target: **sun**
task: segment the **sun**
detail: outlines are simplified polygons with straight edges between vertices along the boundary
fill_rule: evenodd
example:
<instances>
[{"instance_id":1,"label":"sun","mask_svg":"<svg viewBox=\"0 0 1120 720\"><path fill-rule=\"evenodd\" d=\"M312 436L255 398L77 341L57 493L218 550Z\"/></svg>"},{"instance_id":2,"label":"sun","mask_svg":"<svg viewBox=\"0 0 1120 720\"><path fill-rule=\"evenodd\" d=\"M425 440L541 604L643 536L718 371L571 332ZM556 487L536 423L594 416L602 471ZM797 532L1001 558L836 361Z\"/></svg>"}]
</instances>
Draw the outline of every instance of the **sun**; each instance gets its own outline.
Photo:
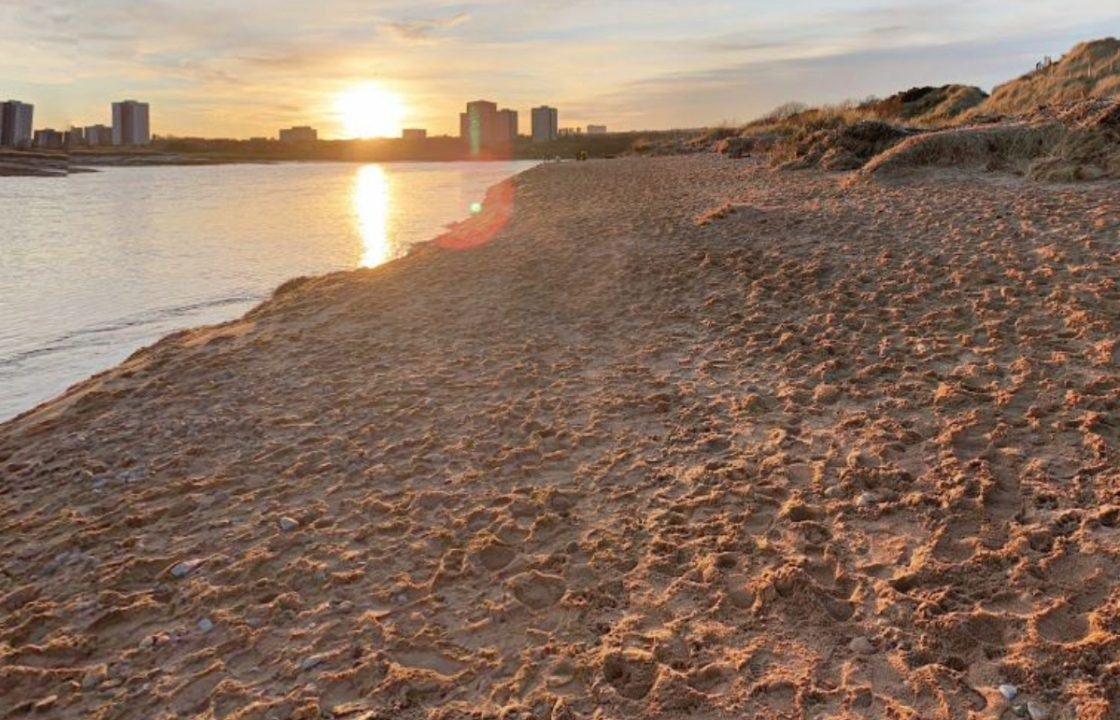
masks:
<instances>
[{"instance_id":1,"label":"sun","mask_svg":"<svg viewBox=\"0 0 1120 720\"><path fill-rule=\"evenodd\" d=\"M352 88L339 95L336 102L336 108L347 136L354 138L394 137L400 134L405 112L404 103L399 95L374 82Z\"/></svg>"}]
</instances>

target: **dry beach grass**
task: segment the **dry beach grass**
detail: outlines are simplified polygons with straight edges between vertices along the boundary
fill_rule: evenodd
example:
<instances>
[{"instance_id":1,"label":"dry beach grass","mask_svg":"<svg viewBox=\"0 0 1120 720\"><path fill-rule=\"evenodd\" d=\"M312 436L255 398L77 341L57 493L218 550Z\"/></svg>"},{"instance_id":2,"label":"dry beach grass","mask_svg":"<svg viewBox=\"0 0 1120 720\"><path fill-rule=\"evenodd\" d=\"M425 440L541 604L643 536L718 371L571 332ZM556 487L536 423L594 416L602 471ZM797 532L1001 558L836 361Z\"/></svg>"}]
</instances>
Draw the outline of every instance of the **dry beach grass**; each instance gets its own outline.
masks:
<instances>
[{"instance_id":1,"label":"dry beach grass","mask_svg":"<svg viewBox=\"0 0 1120 720\"><path fill-rule=\"evenodd\" d=\"M1023 703L1054 718L1103 720L1120 715L1120 356L1120 189L1114 181L1051 187L1008 176L936 171L909 182L846 183L843 175L768 172L760 163L703 155L539 166L506 186L511 199L492 242L465 252L430 246L385 267L295 282L242 320L176 335L0 429L0 705L11 717L108 718L537 718L1000 718Z\"/></svg>"}]
</instances>

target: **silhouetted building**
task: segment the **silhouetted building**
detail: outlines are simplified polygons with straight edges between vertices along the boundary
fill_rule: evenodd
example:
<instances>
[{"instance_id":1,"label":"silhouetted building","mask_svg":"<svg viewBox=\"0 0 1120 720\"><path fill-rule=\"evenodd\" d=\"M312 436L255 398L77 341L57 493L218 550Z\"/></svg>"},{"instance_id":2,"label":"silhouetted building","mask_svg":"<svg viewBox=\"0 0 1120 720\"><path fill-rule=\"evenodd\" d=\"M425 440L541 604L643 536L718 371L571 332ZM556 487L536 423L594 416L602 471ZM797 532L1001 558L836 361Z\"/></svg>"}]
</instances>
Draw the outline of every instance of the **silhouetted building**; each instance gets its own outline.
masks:
<instances>
[{"instance_id":1,"label":"silhouetted building","mask_svg":"<svg viewBox=\"0 0 1120 720\"><path fill-rule=\"evenodd\" d=\"M53 129L34 130L33 141L34 147L41 149L54 150L62 149L64 145L64 134Z\"/></svg>"},{"instance_id":2,"label":"silhouetted building","mask_svg":"<svg viewBox=\"0 0 1120 720\"><path fill-rule=\"evenodd\" d=\"M124 101L112 103L112 126L113 144L119 146L146 145L150 143L151 139L149 119L149 104L125 99Z\"/></svg>"},{"instance_id":3,"label":"silhouetted building","mask_svg":"<svg viewBox=\"0 0 1120 720\"><path fill-rule=\"evenodd\" d=\"M427 129L405 128L407 129L402 129L402 139L408 141L417 141L427 139Z\"/></svg>"},{"instance_id":4,"label":"silhouetted building","mask_svg":"<svg viewBox=\"0 0 1120 720\"><path fill-rule=\"evenodd\" d=\"M279 141L286 143L315 142L318 138L317 130L309 126L296 126L288 129L283 129L279 131Z\"/></svg>"},{"instance_id":5,"label":"silhouetted building","mask_svg":"<svg viewBox=\"0 0 1120 720\"><path fill-rule=\"evenodd\" d=\"M472 152L478 152L481 148L492 146L497 122L497 104L489 101L479 100L468 103L466 107L466 112L460 114L460 137L468 141Z\"/></svg>"},{"instance_id":6,"label":"silhouetted building","mask_svg":"<svg viewBox=\"0 0 1120 720\"><path fill-rule=\"evenodd\" d=\"M580 127L570 127L568 128L561 128L559 131L559 136L563 137L579 135L583 135L583 129Z\"/></svg>"},{"instance_id":7,"label":"silhouetted building","mask_svg":"<svg viewBox=\"0 0 1120 720\"><path fill-rule=\"evenodd\" d=\"M602 135L607 133L607 127L604 125L587 125L587 135Z\"/></svg>"},{"instance_id":8,"label":"silhouetted building","mask_svg":"<svg viewBox=\"0 0 1120 720\"><path fill-rule=\"evenodd\" d=\"M531 114L532 130L532 138L534 142L546 142L554 140L558 137L558 109L547 106L532 108Z\"/></svg>"},{"instance_id":9,"label":"silhouetted building","mask_svg":"<svg viewBox=\"0 0 1120 720\"><path fill-rule=\"evenodd\" d=\"M472 152L477 153L480 149L504 146L516 139L518 128L518 119L516 111L508 109L499 110L496 103L483 100L468 102L466 112L460 114L460 137L468 141Z\"/></svg>"},{"instance_id":10,"label":"silhouetted building","mask_svg":"<svg viewBox=\"0 0 1120 720\"><path fill-rule=\"evenodd\" d=\"M69 130L64 133L64 145L69 148L82 146L86 144L85 136L83 128L72 126Z\"/></svg>"},{"instance_id":11,"label":"silhouetted building","mask_svg":"<svg viewBox=\"0 0 1120 720\"><path fill-rule=\"evenodd\" d=\"M107 146L113 144L113 135L112 128L103 124L87 126L84 129L85 144L92 147L99 146Z\"/></svg>"},{"instance_id":12,"label":"silhouetted building","mask_svg":"<svg viewBox=\"0 0 1120 720\"><path fill-rule=\"evenodd\" d=\"M503 109L498 111L496 118L496 125L495 136L496 142L501 143L511 142L517 139L518 133L518 115L517 111L509 109Z\"/></svg>"},{"instance_id":13,"label":"silhouetted building","mask_svg":"<svg viewBox=\"0 0 1120 720\"><path fill-rule=\"evenodd\" d=\"M31 145L33 138L33 105L13 100L9 100L0 104L0 146L17 147L27 147Z\"/></svg>"}]
</instances>

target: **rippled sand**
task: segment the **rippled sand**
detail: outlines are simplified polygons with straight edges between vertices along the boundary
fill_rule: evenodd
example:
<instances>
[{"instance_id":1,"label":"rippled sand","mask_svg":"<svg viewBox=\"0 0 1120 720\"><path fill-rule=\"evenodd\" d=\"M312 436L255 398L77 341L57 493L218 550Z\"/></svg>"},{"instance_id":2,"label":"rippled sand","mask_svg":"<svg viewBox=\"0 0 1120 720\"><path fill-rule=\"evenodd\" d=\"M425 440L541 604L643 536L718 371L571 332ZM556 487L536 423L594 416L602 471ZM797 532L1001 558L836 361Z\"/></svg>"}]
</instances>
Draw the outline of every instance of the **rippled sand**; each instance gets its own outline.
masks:
<instances>
[{"instance_id":1,"label":"rippled sand","mask_svg":"<svg viewBox=\"0 0 1120 720\"><path fill-rule=\"evenodd\" d=\"M768 172L752 163L697 156L540 166L517 179L509 217L492 209L459 235L490 225L498 237L469 252L428 247L388 266L295 284L238 323L176 335L0 430L0 705L11 716L82 718L427 718L1011 718L999 684L1018 686L1014 701L1059 719L1120 717L1120 351L1120 188L1115 182L1051 187L998 176L940 174L904 184L843 186L843 176Z\"/></svg>"}]
</instances>

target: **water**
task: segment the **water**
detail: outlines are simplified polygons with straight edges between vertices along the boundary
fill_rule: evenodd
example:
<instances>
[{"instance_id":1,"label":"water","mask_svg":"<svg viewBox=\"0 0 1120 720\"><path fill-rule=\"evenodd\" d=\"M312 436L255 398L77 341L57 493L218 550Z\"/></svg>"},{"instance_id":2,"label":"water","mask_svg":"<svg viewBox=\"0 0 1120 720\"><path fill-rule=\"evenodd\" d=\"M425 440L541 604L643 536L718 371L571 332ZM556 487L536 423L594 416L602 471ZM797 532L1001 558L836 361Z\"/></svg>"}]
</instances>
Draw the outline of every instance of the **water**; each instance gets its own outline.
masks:
<instances>
[{"instance_id":1,"label":"water","mask_svg":"<svg viewBox=\"0 0 1120 720\"><path fill-rule=\"evenodd\" d=\"M534 165L530 162L388 164L305 163L190 167L111 168L61 179L0 178L0 421L30 408L175 330L233 319L254 306L287 278L379 264L405 253L411 244L433 238L448 224L464 218L492 184Z\"/></svg>"}]
</instances>

